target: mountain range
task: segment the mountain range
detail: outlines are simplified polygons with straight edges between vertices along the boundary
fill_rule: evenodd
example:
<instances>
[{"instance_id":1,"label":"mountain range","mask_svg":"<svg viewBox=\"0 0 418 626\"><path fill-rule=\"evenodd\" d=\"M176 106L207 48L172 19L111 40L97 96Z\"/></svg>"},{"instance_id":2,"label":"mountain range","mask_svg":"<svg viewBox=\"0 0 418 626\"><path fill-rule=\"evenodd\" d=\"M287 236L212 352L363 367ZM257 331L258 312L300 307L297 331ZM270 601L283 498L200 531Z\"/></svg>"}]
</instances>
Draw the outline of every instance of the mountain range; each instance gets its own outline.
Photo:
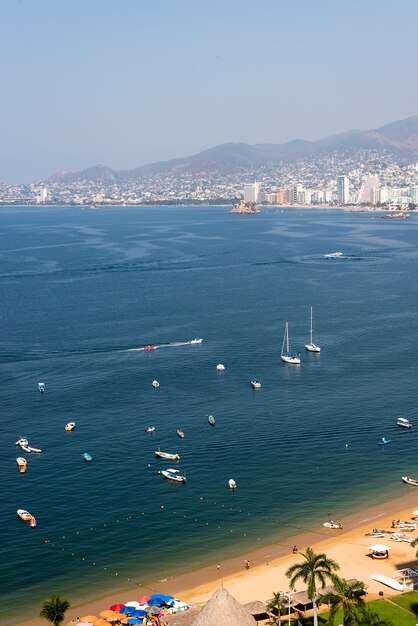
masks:
<instances>
[{"instance_id":1,"label":"mountain range","mask_svg":"<svg viewBox=\"0 0 418 626\"><path fill-rule=\"evenodd\" d=\"M52 183L70 184L83 181L100 182L107 184L137 180L156 175L174 175L208 173L229 174L241 168L256 168L269 163L274 164L330 153L336 153L354 149L387 149L395 153L410 154L418 154L418 115L388 124L376 129L367 131L353 130L314 141L309 141L298 139L281 144L267 144L223 143L192 156L149 164L130 170L114 170L102 164L76 172L63 172L54 174L47 182Z\"/></svg>"}]
</instances>

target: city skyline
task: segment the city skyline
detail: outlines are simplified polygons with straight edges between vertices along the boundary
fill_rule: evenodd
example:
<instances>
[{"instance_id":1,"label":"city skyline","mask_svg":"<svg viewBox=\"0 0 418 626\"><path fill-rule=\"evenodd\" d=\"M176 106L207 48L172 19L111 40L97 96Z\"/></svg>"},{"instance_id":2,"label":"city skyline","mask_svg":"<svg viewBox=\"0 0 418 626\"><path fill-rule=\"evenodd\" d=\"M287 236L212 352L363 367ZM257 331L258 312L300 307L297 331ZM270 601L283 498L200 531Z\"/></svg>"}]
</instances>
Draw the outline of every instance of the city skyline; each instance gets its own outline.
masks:
<instances>
[{"instance_id":1,"label":"city skyline","mask_svg":"<svg viewBox=\"0 0 418 626\"><path fill-rule=\"evenodd\" d=\"M216 0L210 4L179 0L174 4L144 1L121 1L55 3L50 0L37 3L9 1L3 11L2 66L6 96L0 104L2 147L0 153L0 182L11 184L42 180L60 170L70 171L104 163L115 169L129 169L148 163L194 154L211 146L232 141L250 143L282 143L299 137L310 141L354 128L367 129L413 115L418 88L409 78L414 75L414 17L418 17L418 6L411 0L400 2L409 20L403 20L401 37L396 29L396 45L387 45L400 9L385 1L372 0L365 6L358 1L338 4L326 1L313 5L306 0L294 3L263 0L256 6L248 1L225 3ZM399 84L408 84L408 98L400 98L396 89L390 89L392 75Z\"/></svg>"}]
</instances>

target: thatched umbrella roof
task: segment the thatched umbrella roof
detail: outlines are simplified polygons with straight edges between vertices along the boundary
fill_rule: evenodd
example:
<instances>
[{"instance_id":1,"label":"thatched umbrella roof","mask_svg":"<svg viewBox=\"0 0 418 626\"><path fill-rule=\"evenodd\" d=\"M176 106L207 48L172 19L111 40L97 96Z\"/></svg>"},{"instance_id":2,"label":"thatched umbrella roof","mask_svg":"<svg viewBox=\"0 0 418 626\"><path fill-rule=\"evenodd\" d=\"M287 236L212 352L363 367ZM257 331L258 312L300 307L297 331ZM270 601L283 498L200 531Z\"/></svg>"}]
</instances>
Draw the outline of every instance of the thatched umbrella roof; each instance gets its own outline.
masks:
<instances>
[{"instance_id":1,"label":"thatched umbrella roof","mask_svg":"<svg viewBox=\"0 0 418 626\"><path fill-rule=\"evenodd\" d=\"M250 602L243 605L255 619L267 619L271 615L267 609L265 603L258 600L256 601Z\"/></svg>"},{"instance_id":2,"label":"thatched umbrella roof","mask_svg":"<svg viewBox=\"0 0 418 626\"><path fill-rule=\"evenodd\" d=\"M190 609L183 611L170 614L161 619L162 622L166 622L170 626L190 626L193 621L201 611L202 607L198 605L193 605Z\"/></svg>"},{"instance_id":3,"label":"thatched umbrella roof","mask_svg":"<svg viewBox=\"0 0 418 626\"><path fill-rule=\"evenodd\" d=\"M256 626L256 622L248 610L241 605L222 585L214 593L205 606L193 622L191 626Z\"/></svg>"}]
</instances>

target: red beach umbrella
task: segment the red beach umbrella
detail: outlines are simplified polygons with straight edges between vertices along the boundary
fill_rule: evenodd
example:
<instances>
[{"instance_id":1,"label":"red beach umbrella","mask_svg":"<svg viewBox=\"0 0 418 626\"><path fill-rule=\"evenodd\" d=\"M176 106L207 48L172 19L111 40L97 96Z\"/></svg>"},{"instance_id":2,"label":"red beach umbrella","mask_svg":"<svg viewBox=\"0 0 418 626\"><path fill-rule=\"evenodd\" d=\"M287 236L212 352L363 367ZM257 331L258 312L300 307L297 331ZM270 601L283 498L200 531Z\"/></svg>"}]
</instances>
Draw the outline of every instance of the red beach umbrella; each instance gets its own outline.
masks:
<instances>
[{"instance_id":1,"label":"red beach umbrella","mask_svg":"<svg viewBox=\"0 0 418 626\"><path fill-rule=\"evenodd\" d=\"M147 604L151 597L149 596L143 596L139 598L138 601L141 604Z\"/></svg>"},{"instance_id":2,"label":"red beach umbrella","mask_svg":"<svg viewBox=\"0 0 418 626\"><path fill-rule=\"evenodd\" d=\"M125 607L125 604L115 604L110 607L109 610L117 612L121 609Z\"/></svg>"}]
</instances>

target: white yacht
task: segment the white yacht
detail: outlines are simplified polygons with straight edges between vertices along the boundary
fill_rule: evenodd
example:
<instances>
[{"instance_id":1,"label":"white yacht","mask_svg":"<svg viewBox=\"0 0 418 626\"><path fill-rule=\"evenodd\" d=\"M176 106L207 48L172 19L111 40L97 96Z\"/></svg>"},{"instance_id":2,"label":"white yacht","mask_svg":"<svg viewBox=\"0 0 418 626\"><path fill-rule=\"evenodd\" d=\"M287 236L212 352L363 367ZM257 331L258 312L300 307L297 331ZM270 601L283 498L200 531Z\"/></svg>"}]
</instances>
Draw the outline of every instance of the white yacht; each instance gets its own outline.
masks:
<instances>
[{"instance_id":1,"label":"white yacht","mask_svg":"<svg viewBox=\"0 0 418 626\"><path fill-rule=\"evenodd\" d=\"M162 459L170 460L174 460L176 461L180 460L180 456L177 454L175 454L163 452L158 448L158 450L154 452L156 456Z\"/></svg>"},{"instance_id":2,"label":"white yacht","mask_svg":"<svg viewBox=\"0 0 418 626\"><path fill-rule=\"evenodd\" d=\"M324 254L324 258L339 258L343 256L343 253L340 251L336 251L336 252Z\"/></svg>"},{"instance_id":3,"label":"white yacht","mask_svg":"<svg viewBox=\"0 0 418 626\"><path fill-rule=\"evenodd\" d=\"M283 340L281 353L281 357L282 361L291 364L300 364L301 360L298 355L294 354L290 351L289 343L288 322L286 322L285 326L285 330Z\"/></svg>"},{"instance_id":4,"label":"white yacht","mask_svg":"<svg viewBox=\"0 0 418 626\"><path fill-rule=\"evenodd\" d=\"M397 425L404 428L412 428L412 423L407 419L402 417L398 417L397 420Z\"/></svg>"},{"instance_id":5,"label":"white yacht","mask_svg":"<svg viewBox=\"0 0 418 626\"><path fill-rule=\"evenodd\" d=\"M38 389L40 393L44 393L45 391L45 383L43 382L38 382Z\"/></svg>"},{"instance_id":6,"label":"white yacht","mask_svg":"<svg viewBox=\"0 0 418 626\"><path fill-rule=\"evenodd\" d=\"M309 343L305 344L306 351L307 350L311 352L319 353L321 349L319 346L313 343L313 336L312 315L312 306L310 309L310 339Z\"/></svg>"}]
</instances>

